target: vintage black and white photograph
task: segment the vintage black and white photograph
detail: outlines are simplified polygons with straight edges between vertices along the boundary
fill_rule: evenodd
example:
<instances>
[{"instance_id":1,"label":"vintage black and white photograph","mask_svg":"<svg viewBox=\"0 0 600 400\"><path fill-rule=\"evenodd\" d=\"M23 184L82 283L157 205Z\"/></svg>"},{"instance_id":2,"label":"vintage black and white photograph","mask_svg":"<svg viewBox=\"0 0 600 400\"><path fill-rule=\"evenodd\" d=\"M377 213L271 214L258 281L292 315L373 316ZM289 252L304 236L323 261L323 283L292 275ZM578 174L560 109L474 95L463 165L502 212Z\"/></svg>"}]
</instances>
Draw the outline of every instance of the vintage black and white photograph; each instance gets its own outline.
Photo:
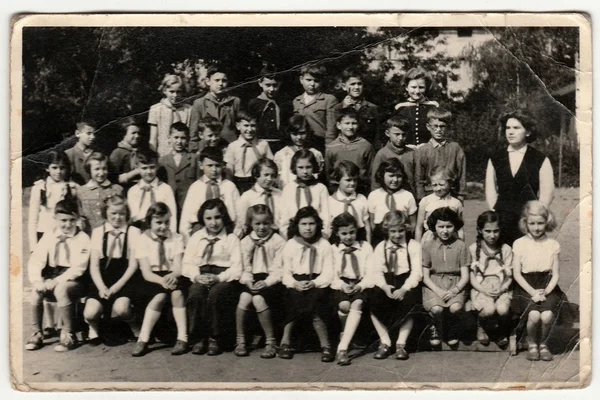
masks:
<instances>
[{"instance_id":1,"label":"vintage black and white photograph","mask_svg":"<svg viewBox=\"0 0 600 400\"><path fill-rule=\"evenodd\" d=\"M13 19L11 50L11 364L14 386L21 390L142 389L341 388L370 389L467 388L575 388L587 385L591 376L591 35L589 19L580 14L383 14L97 15L23 15Z\"/></svg>"}]
</instances>

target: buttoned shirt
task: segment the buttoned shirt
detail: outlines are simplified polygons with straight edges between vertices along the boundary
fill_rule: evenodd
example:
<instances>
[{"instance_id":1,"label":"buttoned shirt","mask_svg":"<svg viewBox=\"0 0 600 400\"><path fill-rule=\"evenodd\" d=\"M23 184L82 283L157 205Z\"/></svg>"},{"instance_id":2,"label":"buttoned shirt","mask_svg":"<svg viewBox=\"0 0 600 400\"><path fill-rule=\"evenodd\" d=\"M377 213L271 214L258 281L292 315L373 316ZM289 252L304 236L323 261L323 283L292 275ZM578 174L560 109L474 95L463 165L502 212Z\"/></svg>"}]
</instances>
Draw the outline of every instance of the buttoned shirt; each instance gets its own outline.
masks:
<instances>
[{"instance_id":1,"label":"buttoned shirt","mask_svg":"<svg viewBox=\"0 0 600 400\"><path fill-rule=\"evenodd\" d=\"M329 198L329 208L331 221L340 214L344 213L346 206L346 202L350 202L348 206L348 213L352 215L357 221L358 228L364 228L369 219L368 206L367 198L361 194L356 194L348 196L338 190Z\"/></svg>"},{"instance_id":2,"label":"buttoned shirt","mask_svg":"<svg viewBox=\"0 0 600 400\"><path fill-rule=\"evenodd\" d=\"M104 223L104 219L102 216L102 210L105 205L106 199L115 195L124 196L124 189L119 185L113 184L107 179L101 183L91 180L85 185L81 186L78 192L78 198L80 202L81 215L87 219L91 230L100 226Z\"/></svg>"},{"instance_id":3,"label":"buttoned shirt","mask_svg":"<svg viewBox=\"0 0 600 400\"><path fill-rule=\"evenodd\" d=\"M381 242L374 251L372 259L372 267L373 275L370 276L370 283L383 289L387 284L385 277L391 268L394 275L401 275L410 272L410 274L403 286L407 291L417 287L422 279L422 252L421 245L415 240L411 240L407 243L405 242L398 245L388 240ZM392 257L392 253L395 253L395 257L396 261L395 265L388 265Z\"/></svg>"},{"instance_id":4,"label":"buttoned shirt","mask_svg":"<svg viewBox=\"0 0 600 400\"><path fill-rule=\"evenodd\" d=\"M82 145L78 142L76 145L69 149L65 150L65 153L69 159L71 166L71 179L79 185L83 185L87 183L91 178L90 174L86 171L85 166L85 162L87 158L92 152L93 150L89 148L84 149Z\"/></svg>"},{"instance_id":5,"label":"buttoned shirt","mask_svg":"<svg viewBox=\"0 0 600 400\"><path fill-rule=\"evenodd\" d=\"M283 215L284 211L284 204L282 198L282 191L273 187L271 190L271 194L272 204L267 204L267 193L257 182L251 189L243 193L240 198L238 204L239 204L237 214L239 217L236 221L236 226L242 226L246 224L246 215L249 208L255 205L262 204L274 207L271 211L274 215L274 222L277 227L280 227L284 225Z\"/></svg>"},{"instance_id":6,"label":"buttoned shirt","mask_svg":"<svg viewBox=\"0 0 600 400\"><path fill-rule=\"evenodd\" d=\"M135 185L129 189L127 196L128 205L132 216L133 221L145 220L148 209L152 204L152 196L149 190L147 193L143 188L150 187L154 195L155 202L161 202L165 203L171 212L170 225L170 229L173 233L177 231L177 208L175 198L172 190L170 186L164 182L160 182L156 177L152 182L148 183L143 180L141 180Z\"/></svg>"},{"instance_id":7,"label":"buttoned shirt","mask_svg":"<svg viewBox=\"0 0 600 400\"><path fill-rule=\"evenodd\" d=\"M373 160L371 171L371 189L374 190L380 188L379 184L376 180L376 174L379 167L382 163L393 158L395 158L399 160L403 166L406 177L406 182L414 196L416 188L415 179L415 151L409 147L405 147L401 149L395 147L389 140L388 143L378 151Z\"/></svg>"},{"instance_id":8,"label":"buttoned shirt","mask_svg":"<svg viewBox=\"0 0 600 400\"><path fill-rule=\"evenodd\" d=\"M466 158L464 152L458 143L447 140L441 144L432 138L429 142L419 147L416 152L415 157L415 177L417 188L417 198L421 199L431 191L429 183L429 177L434 167L439 166L444 166L454 174L455 178L455 182L452 188L454 194L458 196L464 196L466 192Z\"/></svg>"},{"instance_id":9,"label":"buttoned shirt","mask_svg":"<svg viewBox=\"0 0 600 400\"><path fill-rule=\"evenodd\" d=\"M246 178L252 176L252 167L258 160L257 155L254 150L255 148L261 158L273 159L273 155L267 142L261 139L257 139L249 142L241 136L237 140L229 144L225 153L224 160L228 167L232 171L234 176Z\"/></svg>"},{"instance_id":10,"label":"buttoned shirt","mask_svg":"<svg viewBox=\"0 0 600 400\"><path fill-rule=\"evenodd\" d=\"M304 274L308 275L311 273L310 256L310 250L294 239L290 239L286 243L283 249L283 276L282 283L289 288L293 288L295 280L293 274ZM329 286L333 278L333 255L331 243L322 238L312 245L316 251L315 263L312 266L312 274L321 274L313 280L316 288L324 288Z\"/></svg>"},{"instance_id":11,"label":"buttoned shirt","mask_svg":"<svg viewBox=\"0 0 600 400\"><path fill-rule=\"evenodd\" d=\"M260 241L260 239L253 230L252 232L241 240L241 248L243 264L243 272L239 283L246 284L257 280L253 278L254 274L265 273L269 274L265 280L266 286L271 286L281 281L282 277L283 263L282 259L283 249L286 242L279 234L275 233L263 244L264 250L256 246L255 241Z\"/></svg>"},{"instance_id":12,"label":"buttoned shirt","mask_svg":"<svg viewBox=\"0 0 600 400\"><path fill-rule=\"evenodd\" d=\"M236 116L240 109L240 99L234 96L226 96L222 99L218 100L213 94L209 92L204 96L194 101L191 112L190 131L190 139L195 140L198 135L198 126L200 119L210 116L220 121L223 127L220 133L222 138L226 139L230 143L237 139L237 133L235 127L235 122Z\"/></svg>"},{"instance_id":13,"label":"buttoned shirt","mask_svg":"<svg viewBox=\"0 0 600 400\"><path fill-rule=\"evenodd\" d=\"M158 103L151 106L148 116L148 124L157 127L157 152L160 156L164 156L170 153L172 148L169 144L169 135L172 124L177 122L181 122L190 127L191 117L191 106L185 103L175 106L165 99Z\"/></svg>"},{"instance_id":14,"label":"buttoned shirt","mask_svg":"<svg viewBox=\"0 0 600 400\"><path fill-rule=\"evenodd\" d=\"M284 220L288 225L290 219L293 219L299 209L309 205L316 209L320 217L323 221L323 231L328 234L330 227L329 195L327 189L322 183L318 183L308 186L308 190L311 192L312 203L308 205L304 190L301 190L299 198L297 198L297 194L298 182L292 181L285 186L282 192L282 199L284 207ZM288 229L286 225L284 229ZM299 199L299 205L297 202Z\"/></svg>"},{"instance_id":15,"label":"buttoned shirt","mask_svg":"<svg viewBox=\"0 0 600 400\"><path fill-rule=\"evenodd\" d=\"M368 205L369 213L373 214L375 224L380 224L382 221L386 213L393 210L389 209L386 201L388 194L386 191L381 188L371 192L368 197ZM396 206L396 210L403 212L405 215L410 216L416 213L417 209L416 201L411 193L403 189L400 189L392 194Z\"/></svg>"},{"instance_id":16,"label":"buttoned shirt","mask_svg":"<svg viewBox=\"0 0 600 400\"><path fill-rule=\"evenodd\" d=\"M182 206L190 186L197 180L200 175L198 164L198 155L190 153L175 153L173 152L160 158L159 162L160 166L158 175L162 177L161 173L165 175L166 183L168 183L174 193L177 205L180 210Z\"/></svg>"},{"instance_id":17,"label":"buttoned shirt","mask_svg":"<svg viewBox=\"0 0 600 400\"><path fill-rule=\"evenodd\" d=\"M459 274L462 267L470 267L470 255L467 246L462 240L456 239L452 242L444 243L436 236L434 240L428 241L423 245L423 267L430 268L432 274Z\"/></svg>"},{"instance_id":18,"label":"buttoned shirt","mask_svg":"<svg viewBox=\"0 0 600 400\"><path fill-rule=\"evenodd\" d=\"M200 267L207 265L213 265L227 269L218 275L220 282L230 282L240 279L242 272L242 259L240 241L236 235L226 233L225 228L216 236L209 233L206 228L202 229L194 233L188 242L183 259L183 275L187 277L194 282L200 274ZM212 246L212 251L206 251L210 241L217 239Z\"/></svg>"},{"instance_id":19,"label":"buttoned shirt","mask_svg":"<svg viewBox=\"0 0 600 400\"><path fill-rule=\"evenodd\" d=\"M359 273L357 277L352 265L352 256L349 254L345 254L345 250L348 246L342 243L332 246L334 271L334 277L331 284L331 288L335 290L341 290L343 282L342 278L351 279L361 281L361 286L364 290L363 282L368 274L369 269L372 268L371 258L373 254L373 247L367 242L358 242L358 241L349 246L355 249L352 253L356 258ZM342 271L342 265L344 268Z\"/></svg>"},{"instance_id":20,"label":"buttoned shirt","mask_svg":"<svg viewBox=\"0 0 600 400\"><path fill-rule=\"evenodd\" d=\"M513 251L514 259L519 261L521 265L521 272L525 274L527 273L552 271L555 257L560 254L560 243L554 239L548 238L547 236L540 240L535 240L529 233L521 238L517 239L513 245Z\"/></svg>"},{"instance_id":21,"label":"buttoned shirt","mask_svg":"<svg viewBox=\"0 0 600 400\"><path fill-rule=\"evenodd\" d=\"M423 209L425 211L424 226L427 231L429 228L427 223L427 219L431 213L435 210L439 208L448 207L457 213L462 219L463 210L463 206L461 202L450 194L448 194L444 197L440 197L433 193L421 199L419 205L419 209Z\"/></svg>"},{"instance_id":22,"label":"buttoned shirt","mask_svg":"<svg viewBox=\"0 0 600 400\"><path fill-rule=\"evenodd\" d=\"M314 135L321 138L325 138L326 144L332 141L337 137L335 114L334 108L338 101L333 95L322 93L318 93L310 97L308 101L305 96L306 93L296 97L293 101L293 106L294 114L298 114L304 116Z\"/></svg>"},{"instance_id":23,"label":"buttoned shirt","mask_svg":"<svg viewBox=\"0 0 600 400\"><path fill-rule=\"evenodd\" d=\"M96 228L92 231L91 238L91 247L92 255L94 255L100 259L108 257L117 259L123 257L123 251L126 250L126 258L131 258L133 251L135 245L139 243L139 237L141 233L139 229L133 226L124 225L124 226L117 228L113 227L109 222L105 222L103 225ZM104 235L107 234L106 252L108 253L112 249L112 254L104 254ZM115 243L118 237L111 233L114 231L119 232L118 243ZM125 236L127 236L127 249L122 248L125 242Z\"/></svg>"},{"instance_id":24,"label":"buttoned shirt","mask_svg":"<svg viewBox=\"0 0 600 400\"><path fill-rule=\"evenodd\" d=\"M162 243L164 247L164 254L165 256L164 263L161 263L160 256L161 252L160 248L161 242L156 234L148 230L140 235L134 250L136 260L147 259L153 272L158 272L165 271L172 272L174 267L174 259L184 253L184 243L182 235L176 233L170 232L168 236Z\"/></svg>"}]
</instances>

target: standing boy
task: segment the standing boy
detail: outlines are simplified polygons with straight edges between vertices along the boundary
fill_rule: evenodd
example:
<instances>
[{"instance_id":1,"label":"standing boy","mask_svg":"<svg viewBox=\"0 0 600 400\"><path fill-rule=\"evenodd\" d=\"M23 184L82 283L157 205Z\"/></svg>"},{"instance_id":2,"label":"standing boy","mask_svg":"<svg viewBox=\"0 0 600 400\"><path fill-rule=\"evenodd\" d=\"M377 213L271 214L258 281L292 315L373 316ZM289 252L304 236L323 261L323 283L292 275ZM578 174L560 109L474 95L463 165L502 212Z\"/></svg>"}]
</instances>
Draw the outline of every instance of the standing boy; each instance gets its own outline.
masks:
<instances>
[{"instance_id":1,"label":"standing boy","mask_svg":"<svg viewBox=\"0 0 600 400\"><path fill-rule=\"evenodd\" d=\"M379 116L378 107L365 99L363 93L364 85L363 74L357 67L348 67L342 73L342 88L347 94L341 103L337 104L334 108L336 122L340 116L343 109L348 108L352 108L357 112L359 119L359 131L362 137L371 143L374 147L379 148L383 145L382 141L379 137Z\"/></svg>"},{"instance_id":2,"label":"standing boy","mask_svg":"<svg viewBox=\"0 0 600 400\"><path fill-rule=\"evenodd\" d=\"M313 133L314 147L320 151L324 151L325 145L335 140L337 135L335 119L334 108L338 101L333 95L322 93L321 90L322 82L327 72L323 66L313 65L308 65L301 68L300 75L300 81L305 91L302 95L296 97L293 101L293 113L304 116Z\"/></svg>"},{"instance_id":3,"label":"standing boy","mask_svg":"<svg viewBox=\"0 0 600 400\"><path fill-rule=\"evenodd\" d=\"M145 225L146 214L151 205L160 202L165 203L168 207L171 213L170 224L170 230L175 233L177 230L177 207L173 191L169 185L160 181L157 176L158 162L158 154L151 150L144 149L138 152L138 162L137 167L140 171L141 179L137 184L130 188L127 194L128 207L131 213L133 224L141 230L149 229L150 227Z\"/></svg>"},{"instance_id":4,"label":"standing boy","mask_svg":"<svg viewBox=\"0 0 600 400\"><path fill-rule=\"evenodd\" d=\"M171 153L161 157L159 160L160 169L159 176L165 176L166 181L174 193L177 207L178 215L181 215L181 209L189 187L199 178L198 162L198 158L196 154L186 152L189 136L189 128L183 122L177 122L171 125L169 136L169 143L172 149Z\"/></svg>"},{"instance_id":5,"label":"standing boy","mask_svg":"<svg viewBox=\"0 0 600 400\"><path fill-rule=\"evenodd\" d=\"M226 163L228 175L232 177L233 182L241 193L251 189L254 184L254 179L252 176L252 168L255 163L262 158L274 159L268 143L264 140L258 138L256 129L257 123L255 117L247 112L242 110L238 113L236 121L236 128L239 133L239 138L228 145L224 159Z\"/></svg>"},{"instance_id":6,"label":"standing boy","mask_svg":"<svg viewBox=\"0 0 600 400\"><path fill-rule=\"evenodd\" d=\"M385 136L389 139L386 145L378 151L373 161L371 179L371 190L378 189L380 186L376 179L376 173L380 164L392 158L397 158L402 163L410 191L414 195L416 190L415 181L415 151L406 145L407 135L411 128L410 121L402 117L394 116L386 121L384 125L385 129Z\"/></svg>"},{"instance_id":7,"label":"standing boy","mask_svg":"<svg viewBox=\"0 0 600 400\"><path fill-rule=\"evenodd\" d=\"M463 150L458 143L448 139L447 128L452 116L451 112L441 109L431 109L427 115L427 128L431 135L431 139L426 143L418 148L415 155L415 174L417 198L419 202L424 197L432 192L428 179L433 168L437 166L442 166L447 168L455 177L454 185L451 189L451 194L463 202L466 189L466 158Z\"/></svg>"},{"instance_id":8,"label":"standing boy","mask_svg":"<svg viewBox=\"0 0 600 400\"><path fill-rule=\"evenodd\" d=\"M206 95L194 101L191 112L190 129L190 140L193 143L198 141L198 124L200 119L209 116L216 118L222 124L221 137L230 143L237 139L235 127L236 116L240 108L240 98L229 95L226 90L228 86L228 78L224 69L215 66L208 69L206 77L206 81L209 91Z\"/></svg>"},{"instance_id":9,"label":"standing boy","mask_svg":"<svg viewBox=\"0 0 600 400\"><path fill-rule=\"evenodd\" d=\"M95 139L96 124L88 120L86 121L81 121L76 124L75 136L77 137L77 143L71 148L66 150L65 153L69 159L71 166L71 180L80 185L86 184L90 179L90 174L85 169L85 162L88 156L92 153Z\"/></svg>"},{"instance_id":10,"label":"standing boy","mask_svg":"<svg viewBox=\"0 0 600 400\"><path fill-rule=\"evenodd\" d=\"M120 184L126 190L138 182L140 174L136 167L137 163L137 152L141 143L142 137L142 133L140 125L134 119L129 119L121 125L124 132L123 139L117 144L117 148L112 151L109 160L109 165L111 173L116 175L114 181Z\"/></svg>"},{"instance_id":11,"label":"standing boy","mask_svg":"<svg viewBox=\"0 0 600 400\"><path fill-rule=\"evenodd\" d=\"M218 148L224 154L229 143L219 135L223 126L216 118L209 116L208 117L201 119L198 124L198 136L200 140L197 146L197 155L205 148L210 147ZM190 145L190 151L192 151L192 147Z\"/></svg>"},{"instance_id":12,"label":"standing boy","mask_svg":"<svg viewBox=\"0 0 600 400\"><path fill-rule=\"evenodd\" d=\"M336 166L339 162L344 160L353 162L359 167L358 186L357 192L368 196L370 186L369 183L371 167L375 153L371 144L359 134L359 118L357 112L352 108L342 109L336 125L340 133L338 137L326 147L325 158L325 164L329 185L330 192L337 190L337 184L332 176Z\"/></svg>"}]
</instances>

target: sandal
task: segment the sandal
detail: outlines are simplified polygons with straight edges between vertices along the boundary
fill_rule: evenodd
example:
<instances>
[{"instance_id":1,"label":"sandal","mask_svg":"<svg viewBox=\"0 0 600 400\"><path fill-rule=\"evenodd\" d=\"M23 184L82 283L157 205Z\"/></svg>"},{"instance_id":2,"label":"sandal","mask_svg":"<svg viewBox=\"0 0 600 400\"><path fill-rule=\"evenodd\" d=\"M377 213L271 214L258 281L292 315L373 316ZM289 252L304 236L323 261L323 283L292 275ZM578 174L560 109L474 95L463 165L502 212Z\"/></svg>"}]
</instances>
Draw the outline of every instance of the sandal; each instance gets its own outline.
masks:
<instances>
[{"instance_id":1,"label":"sandal","mask_svg":"<svg viewBox=\"0 0 600 400\"><path fill-rule=\"evenodd\" d=\"M540 359L540 353L537 345L529 345L527 357L527 360L532 361L539 361Z\"/></svg>"},{"instance_id":2,"label":"sandal","mask_svg":"<svg viewBox=\"0 0 600 400\"><path fill-rule=\"evenodd\" d=\"M260 356L261 358L266 359L270 359L276 357L277 351L275 345L271 344L266 344L266 345L263 351Z\"/></svg>"},{"instance_id":3,"label":"sandal","mask_svg":"<svg viewBox=\"0 0 600 400\"><path fill-rule=\"evenodd\" d=\"M235 348L234 350L234 354L239 357L245 357L249 355L249 352L248 352L244 343L238 343Z\"/></svg>"},{"instance_id":4,"label":"sandal","mask_svg":"<svg viewBox=\"0 0 600 400\"><path fill-rule=\"evenodd\" d=\"M541 360L546 361L551 361L553 360L553 356L546 344L540 344L539 349L539 355Z\"/></svg>"}]
</instances>

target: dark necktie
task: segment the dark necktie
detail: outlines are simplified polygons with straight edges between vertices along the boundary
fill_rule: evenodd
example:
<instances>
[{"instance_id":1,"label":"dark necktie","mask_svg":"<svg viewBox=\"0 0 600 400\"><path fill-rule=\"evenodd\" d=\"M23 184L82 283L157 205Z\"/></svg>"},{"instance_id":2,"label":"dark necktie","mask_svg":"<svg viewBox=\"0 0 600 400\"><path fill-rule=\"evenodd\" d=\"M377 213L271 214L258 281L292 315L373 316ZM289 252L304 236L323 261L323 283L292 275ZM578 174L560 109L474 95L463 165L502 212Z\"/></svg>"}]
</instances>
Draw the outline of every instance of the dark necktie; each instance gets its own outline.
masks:
<instances>
[{"instance_id":1,"label":"dark necktie","mask_svg":"<svg viewBox=\"0 0 600 400\"><path fill-rule=\"evenodd\" d=\"M206 200L215 199L219 199L220 197L220 191L219 184L216 180L210 179L206 184L207 188L206 189L206 194L205 196Z\"/></svg>"},{"instance_id":2,"label":"dark necktie","mask_svg":"<svg viewBox=\"0 0 600 400\"><path fill-rule=\"evenodd\" d=\"M254 267L254 260L258 249L262 256L264 265L265 265L267 273L269 272L269 267L267 254L265 246L266 242L271 238L272 234L267 237L268 238L256 239L250 237L254 245L252 250L251 259Z\"/></svg>"},{"instance_id":3,"label":"dark necktie","mask_svg":"<svg viewBox=\"0 0 600 400\"><path fill-rule=\"evenodd\" d=\"M69 263L69 267L70 265L70 249L67 242L65 241L70 237L66 235L62 235L58 237L58 240L55 246L54 262L56 267L60 266L59 261L60 249L61 245L63 245L65 250L66 258Z\"/></svg>"},{"instance_id":4,"label":"dark necktie","mask_svg":"<svg viewBox=\"0 0 600 400\"><path fill-rule=\"evenodd\" d=\"M303 191L306 200L307 206L312 206L312 195L310 191L310 188L306 183L302 182L297 182L296 197L296 201L297 209L301 209L301 196Z\"/></svg>"},{"instance_id":5,"label":"dark necktie","mask_svg":"<svg viewBox=\"0 0 600 400\"><path fill-rule=\"evenodd\" d=\"M395 211L396 209L396 203L393 195L394 193L395 192L387 191L386 189L387 194L386 197L386 205L390 211Z\"/></svg>"},{"instance_id":6,"label":"dark necktie","mask_svg":"<svg viewBox=\"0 0 600 400\"><path fill-rule=\"evenodd\" d=\"M208 243L205 248L202 255L202 260L205 260L205 265L210 264L210 260L213 254L214 247L215 243L219 241L221 239L219 238L214 238L212 239L204 238Z\"/></svg>"},{"instance_id":7,"label":"dark necktie","mask_svg":"<svg viewBox=\"0 0 600 400\"><path fill-rule=\"evenodd\" d=\"M158 254L159 264L158 266L161 271L165 265L166 266L167 261L165 247L165 240L168 238L159 236L153 237L153 236L149 234L150 238L158 244Z\"/></svg>"},{"instance_id":8,"label":"dark necktie","mask_svg":"<svg viewBox=\"0 0 600 400\"><path fill-rule=\"evenodd\" d=\"M301 237L295 236L294 238L297 242L303 246L303 250L302 259L304 256L304 254L307 250L309 253L309 279L311 280L313 279L315 263L316 263L316 257L317 255L316 248Z\"/></svg>"},{"instance_id":9,"label":"dark necktie","mask_svg":"<svg viewBox=\"0 0 600 400\"><path fill-rule=\"evenodd\" d=\"M346 213L350 213L358 222L358 214L353 204L352 203L355 199L346 198L340 199L336 192L335 197L335 199L344 204L344 208L343 212Z\"/></svg>"},{"instance_id":10,"label":"dark necktie","mask_svg":"<svg viewBox=\"0 0 600 400\"><path fill-rule=\"evenodd\" d=\"M356 279L360 279L360 272L358 264L358 260L354 252L358 250L357 248L353 247L347 247L342 250L343 254L343 259L341 267L341 272L343 276L343 274L347 264L347 256L349 256L351 261L351 266Z\"/></svg>"},{"instance_id":11,"label":"dark necktie","mask_svg":"<svg viewBox=\"0 0 600 400\"><path fill-rule=\"evenodd\" d=\"M254 144L246 142L242 144L243 151L242 154L242 162L241 162L243 174L246 170L246 152L250 147L253 151L255 155L257 161L261 159L262 157L258 150Z\"/></svg>"},{"instance_id":12,"label":"dark necktie","mask_svg":"<svg viewBox=\"0 0 600 400\"><path fill-rule=\"evenodd\" d=\"M142 192L142 195L140 199L139 208L141 209L143 203L147 193L151 194L150 195L150 205L152 205L156 203L155 194L152 186L150 185L146 185L141 188Z\"/></svg>"},{"instance_id":13,"label":"dark necktie","mask_svg":"<svg viewBox=\"0 0 600 400\"><path fill-rule=\"evenodd\" d=\"M395 272L397 264L397 252L399 248L398 246L393 246L388 249L389 251L388 257L386 257L387 271L389 278L393 279Z\"/></svg>"},{"instance_id":14,"label":"dark necktie","mask_svg":"<svg viewBox=\"0 0 600 400\"><path fill-rule=\"evenodd\" d=\"M114 237L113 241L108 251L108 260L105 267L107 268L113 258L113 255L116 248L119 248L122 257L123 250L121 241L120 237L123 233L122 231L116 230L111 230L113 231L109 231L109 234L113 235Z\"/></svg>"},{"instance_id":15,"label":"dark necktie","mask_svg":"<svg viewBox=\"0 0 600 400\"><path fill-rule=\"evenodd\" d=\"M275 206L273 197L272 190L271 188L267 189L264 189L264 193L263 194L265 198L265 203L267 206L271 211L274 217L275 215Z\"/></svg>"}]
</instances>

